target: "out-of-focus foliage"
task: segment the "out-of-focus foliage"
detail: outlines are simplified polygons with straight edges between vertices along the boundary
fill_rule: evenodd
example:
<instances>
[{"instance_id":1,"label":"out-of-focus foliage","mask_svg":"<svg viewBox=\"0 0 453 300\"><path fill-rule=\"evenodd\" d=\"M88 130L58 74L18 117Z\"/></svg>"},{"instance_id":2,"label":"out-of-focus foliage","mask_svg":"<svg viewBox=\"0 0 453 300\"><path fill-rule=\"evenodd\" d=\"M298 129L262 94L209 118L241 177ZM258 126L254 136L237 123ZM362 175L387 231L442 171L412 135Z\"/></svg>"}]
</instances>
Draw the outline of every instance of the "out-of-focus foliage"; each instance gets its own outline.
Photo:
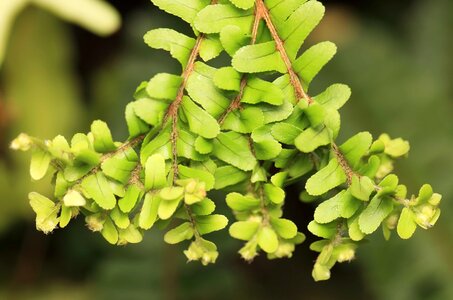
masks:
<instances>
[{"instance_id":1,"label":"out-of-focus foliage","mask_svg":"<svg viewBox=\"0 0 453 300\"><path fill-rule=\"evenodd\" d=\"M0 67L1 67L8 43L8 39L11 29L18 14L29 5L36 5L45 9L66 20L79 25L99 35L107 35L117 30L120 25L120 19L119 15L113 7L103 0L68 0L64 1L56 0L2 0L0 3Z\"/></svg>"},{"instance_id":2,"label":"out-of-focus foliage","mask_svg":"<svg viewBox=\"0 0 453 300\"><path fill-rule=\"evenodd\" d=\"M414 6L398 13L398 26L391 27L380 20L359 19L343 8L338 10L330 8L325 23L332 25L317 31L322 37L336 42L341 49L332 64L325 70L320 78L313 83L313 90L339 78L353 87L352 105L347 105L343 111L343 129L345 135L371 127L374 134L383 129L395 135L402 135L413 141L409 163L397 163L410 188L419 186L427 176L448 200L453 196L450 171L453 167L449 152L453 145L451 115L453 109L451 103L453 65L449 55L452 51L451 17L452 3L448 0L416 1ZM392 243L384 242L379 237L359 253L357 263L337 269L333 279L327 284L313 286L301 273L301 269L308 268L313 258L301 250L296 250L293 263L263 264L260 260L249 266L242 267L229 260L226 267L220 259L217 270L224 274L234 270L236 274L242 274L243 278L225 282L224 289L218 289L214 295L229 295L226 291L233 293L239 299L246 299L247 293L240 292L253 288L260 292L260 299L271 299L277 297L294 297L303 293L308 299L452 299L453 264L450 257L453 228L451 200L442 204L444 216L430 233L418 232L409 242L392 239ZM125 292L135 292L134 297L138 299L149 299L159 294L159 288L167 291L156 278L171 277L168 272L156 267L163 254L156 249L155 240L162 237L148 236L141 246L124 249L106 249L101 242L97 243L78 224L64 235L55 234L47 238L53 259L46 258L45 271L38 271L36 284L13 289L12 295L19 299L60 299L70 294L73 299L114 298L122 299ZM141 44L140 35L150 27L173 26L172 22L155 11L150 15L142 11L130 14L126 21L126 37L114 58L93 72L89 94L98 109L89 113L108 120L116 134L124 134L122 120L117 119L137 81L174 65L171 61L149 55L148 50ZM202 296L195 291L202 290L207 294L214 282L206 279L226 278L215 273L199 270L197 280L180 276L180 271L188 267L181 259L176 264L171 288L176 295L186 295L188 299ZM0 249L3 258L0 262L0 290L6 286L12 276L18 253L5 250L20 243L5 244L3 238ZM22 175L9 174L6 184L0 187L1 191L21 190L22 195L9 197L11 207L22 204L29 187L22 187L18 182L27 183L27 172L17 172ZM308 206L297 206L299 217L310 215ZM291 271L292 277L284 279L274 273ZM24 233L10 230L2 236L16 235ZM181 256L166 251L172 261ZM53 136L59 128L42 135ZM143 262L149 259L147 263L132 263L133 258ZM75 269L84 275L73 276ZM0 298L7 298L5 292L0 292ZM413 122L413 116L417 116L418 122ZM87 129L86 124L77 130ZM405 109L405 114L395 113ZM79 100L78 107L85 107ZM67 123L72 115L66 115ZM138 274L136 281L131 275ZM24 171L24 166L15 166ZM124 265L132 267L125 270Z\"/></svg>"}]
</instances>

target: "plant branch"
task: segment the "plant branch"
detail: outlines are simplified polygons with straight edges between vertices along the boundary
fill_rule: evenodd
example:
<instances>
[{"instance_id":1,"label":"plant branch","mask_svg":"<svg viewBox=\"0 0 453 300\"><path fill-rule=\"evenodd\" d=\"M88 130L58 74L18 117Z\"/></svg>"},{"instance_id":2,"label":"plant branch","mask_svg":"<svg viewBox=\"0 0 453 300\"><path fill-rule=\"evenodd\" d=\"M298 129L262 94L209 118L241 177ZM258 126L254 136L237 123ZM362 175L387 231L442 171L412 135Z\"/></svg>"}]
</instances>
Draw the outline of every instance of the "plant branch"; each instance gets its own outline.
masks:
<instances>
[{"instance_id":1,"label":"plant branch","mask_svg":"<svg viewBox=\"0 0 453 300\"><path fill-rule=\"evenodd\" d=\"M223 124L227 116L232 112L240 108L240 103L242 99L244 91L248 81L248 77L247 74L243 74L241 80L240 85L240 89L238 94L230 104L226 111L222 114L218 121L220 126L221 125ZM258 8L259 7L255 6L255 16L252 28L251 39L251 45L255 44L257 39L259 24L262 18L262 15L258 13Z\"/></svg>"},{"instance_id":2,"label":"plant branch","mask_svg":"<svg viewBox=\"0 0 453 300\"><path fill-rule=\"evenodd\" d=\"M310 96L304 91L300 80L297 74L292 67L292 63L284 47L284 41L280 37L276 29L270 16L269 10L264 4L263 0L256 0L256 13L260 15L264 19L273 39L276 43L276 47L287 69L290 78L290 82L294 89L296 97L296 102L299 102L303 97L310 105L313 101Z\"/></svg>"},{"instance_id":3,"label":"plant branch","mask_svg":"<svg viewBox=\"0 0 453 300\"><path fill-rule=\"evenodd\" d=\"M332 149L340 165L347 177L347 181L348 185L351 185L352 181L352 177L355 175L359 176L359 175L355 173L349 164L337 145L333 142L332 145Z\"/></svg>"}]
</instances>

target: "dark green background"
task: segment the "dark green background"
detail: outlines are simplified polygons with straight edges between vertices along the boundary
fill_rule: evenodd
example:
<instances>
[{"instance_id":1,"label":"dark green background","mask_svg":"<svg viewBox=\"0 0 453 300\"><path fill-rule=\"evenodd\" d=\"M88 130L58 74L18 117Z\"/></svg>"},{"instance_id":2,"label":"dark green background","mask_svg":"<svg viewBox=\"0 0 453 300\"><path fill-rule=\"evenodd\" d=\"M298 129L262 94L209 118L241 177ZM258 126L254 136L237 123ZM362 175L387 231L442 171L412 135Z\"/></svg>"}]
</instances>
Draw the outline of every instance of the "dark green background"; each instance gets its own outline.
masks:
<instances>
[{"instance_id":1,"label":"dark green background","mask_svg":"<svg viewBox=\"0 0 453 300\"><path fill-rule=\"evenodd\" d=\"M69 227L47 236L35 231L32 212L28 205L27 194L31 189L49 193L48 182L31 183L27 173L28 155L8 151L8 142L21 131L44 138L50 138L60 133L69 136L78 131L87 131L91 120L100 118L108 122L118 140L126 138L126 127L123 118L124 109L138 83L161 71L179 73L179 66L166 53L150 50L142 41L142 35L151 28L170 27L190 32L186 24L157 10L145 0L127 1L110 1L120 10L124 22L121 31L108 38L100 38L80 29L66 24L47 13L32 7L22 13L15 24L4 65L0 72L0 299L371 299L398 300L453 299L453 175L453 4L452 0L408 1L324 1L328 11L323 22L311 36L305 47L323 40L331 40L339 46L338 54L314 81L310 93L315 94L334 82L346 83L352 88L353 96L342 112L342 141L357 131L368 130L376 137L382 132L410 139L412 148L409 158L396 164L401 179L415 193L420 185L427 182L444 195L441 218L436 226L428 231L419 229L412 240L402 241L394 236L386 243L379 232L357 251L357 261L336 266L329 282L313 283L310 273L316 255L307 250L308 242L299 246L292 260L267 261L263 255L251 264L244 263L236 253L241 243L229 239L225 233L216 235L221 254L215 266L202 267L195 263L186 263L181 247L164 245L161 232L151 231L142 244L123 247L108 246L99 235L90 233L80 219ZM304 233L314 208L297 200L299 187L289 188L285 214L294 219Z\"/></svg>"}]
</instances>

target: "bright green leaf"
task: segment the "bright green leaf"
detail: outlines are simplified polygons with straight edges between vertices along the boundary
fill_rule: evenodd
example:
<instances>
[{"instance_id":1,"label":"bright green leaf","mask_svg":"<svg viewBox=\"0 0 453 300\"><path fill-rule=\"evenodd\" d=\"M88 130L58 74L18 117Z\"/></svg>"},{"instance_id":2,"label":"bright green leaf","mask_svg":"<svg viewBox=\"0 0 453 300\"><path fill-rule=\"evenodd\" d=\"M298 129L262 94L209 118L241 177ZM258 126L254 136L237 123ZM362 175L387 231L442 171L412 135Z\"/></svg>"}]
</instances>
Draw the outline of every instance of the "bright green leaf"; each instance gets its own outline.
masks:
<instances>
[{"instance_id":1,"label":"bright green leaf","mask_svg":"<svg viewBox=\"0 0 453 300\"><path fill-rule=\"evenodd\" d=\"M176 244L182 242L182 241L191 239L193 237L194 233L191 222L184 222L175 228L167 232L164 237L164 241L169 244Z\"/></svg>"},{"instance_id":2,"label":"bright green leaf","mask_svg":"<svg viewBox=\"0 0 453 300\"><path fill-rule=\"evenodd\" d=\"M272 253L276 251L278 247L279 244L277 235L273 229L269 227L262 227L258 234L258 244L262 250L263 249L266 253Z\"/></svg>"},{"instance_id":3,"label":"bright green leaf","mask_svg":"<svg viewBox=\"0 0 453 300\"><path fill-rule=\"evenodd\" d=\"M32 179L37 180L42 179L45 175L46 174L50 164L51 160L52 159L50 154L45 151L39 149L35 149L33 153L31 158L30 169L30 174L32 178Z\"/></svg>"},{"instance_id":4,"label":"bright green leaf","mask_svg":"<svg viewBox=\"0 0 453 300\"><path fill-rule=\"evenodd\" d=\"M110 152L116 150L117 147L115 145L112 138L110 130L105 122L98 120L97 120L92 123L91 127L91 131L93 135L94 139L94 147L96 151L103 153Z\"/></svg>"},{"instance_id":5,"label":"bright green leaf","mask_svg":"<svg viewBox=\"0 0 453 300\"><path fill-rule=\"evenodd\" d=\"M351 186L350 187L350 191L351 193L354 197L363 201L368 201L370 197L370 196L375 190L375 184L373 180L366 176L360 176L354 175L352 178Z\"/></svg>"},{"instance_id":6,"label":"bright green leaf","mask_svg":"<svg viewBox=\"0 0 453 300\"><path fill-rule=\"evenodd\" d=\"M375 196L369 203L369 204L361 214L359 218L359 225L362 232L366 234L370 234L374 232L379 226L386 217L390 214L393 209L393 205L391 199Z\"/></svg>"},{"instance_id":7,"label":"bright green leaf","mask_svg":"<svg viewBox=\"0 0 453 300\"><path fill-rule=\"evenodd\" d=\"M91 175L87 177L82 181L81 185L84 190L98 205L104 209L109 210L114 208L117 202L110 185L108 180L100 171L95 174Z\"/></svg>"},{"instance_id":8,"label":"bright green leaf","mask_svg":"<svg viewBox=\"0 0 453 300\"><path fill-rule=\"evenodd\" d=\"M403 239L409 239L414 233L416 229L417 225L415 221L414 220L414 216L412 212L411 212L409 208L405 207L402 211L398 221L397 228L397 232L399 236Z\"/></svg>"},{"instance_id":9,"label":"bright green leaf","mask_svg":"<svg viewBox=\"0 0 453 300\"><path fill-rule=\"evenodd\" d=\"M158 73L151 79L147 85L146 90L150 97L158 99L173 100L176 98L179 88L182 82L182 77L171 74L165 73Z\"/></svg>"},{"instance_id":10,"label":"bright green leaf","mask_svg":"<svg viewBox=\"0 0 453 300\"><path fill-rule=\"evenodd\" d=\"M165 160L163 156L159 154L154 154L147 159L145 167L145 190L155 189L163 188L166 184L166 177Z\"/></svg>"},{"instance_id":11,"label":"bright green leaf","mask_svg":"<svg viewBox=\"0 0 453 300\"><path fill-rule=\"evenodd\" d=\"M228 219L224 216L222 215L218 215L214 214L216 215L200 216L196 216L195 219L195 223L197 231L202 235L210 233L216 231L218 231L226 227L228 223Z\"/></svg>"},{"instance_id":12,"label":"bright green leaf","mask_svg":"<svg viewBox=\"0 0 453 300\"><path fill-rule=\"evenodd\" d=\"M205 138L214 138L220 133L220 128L217 122L213 117L200 107L193 102L188 96L184 96L182 102L182 107L189 124L191 131Z\"/></svg>"},{"instance_id":13,"label":"bright green leaf","mask_svg":"<svg viewBox=\"0 0 453 300\"><path fill-rule=\"evenodd\" d=\"M346 176L336 158L332 158L326 167L323 168L316 173L307 180L306 185L306 189L309 194L315 196L321 195L343 183L346 182Z\"/></svg>"},{"instance_id":14,"label":"bright green leaf","mask_svg":"<svg viewBox=\"0 0 453 300\"><path fill-rule=\"evenodd\" d=\"M144 229L150 229L153 225L157 219L158 211L161 201L162 200L153 193L146 193L142 208L139 215L139 226Z\"/></svg>"}]
</instances>

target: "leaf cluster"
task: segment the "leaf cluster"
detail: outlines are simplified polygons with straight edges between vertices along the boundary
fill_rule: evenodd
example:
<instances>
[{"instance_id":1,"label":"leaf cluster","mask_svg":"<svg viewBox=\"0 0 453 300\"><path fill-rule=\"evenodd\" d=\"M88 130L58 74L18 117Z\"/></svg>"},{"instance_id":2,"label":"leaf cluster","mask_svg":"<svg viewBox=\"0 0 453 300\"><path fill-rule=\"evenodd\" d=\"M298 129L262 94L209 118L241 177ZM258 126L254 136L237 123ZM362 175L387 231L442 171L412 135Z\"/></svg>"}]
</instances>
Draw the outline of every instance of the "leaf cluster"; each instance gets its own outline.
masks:
<instances>
[{"instance_id":1,"label":"leaf cluster","mask_svg":"<svg viewBox=\"0 0 453 300\"><path fill-rule=\"evenodd\" d=\"M320 253L312 272L314 280L327 280L334 263L352 260L360 242L381 227L387 240L394 228L403 239L411 237L417 226L425 229L434 225L440 214L438 207L441 197L425 184L416 196L408 197L406 188L392 172L394 159L408 155L409 144L401 139L391 139L386 133L375 139L367 132L360 132L337 146L341 120L339 110L349 99L352 91L344 84L333 84L317 95L309 96L310 83L337 51L332 42L322 42L302 51L302 43L323 17L324 8L319 1L241 0L220 1L192 0L151 0L161 9L186 21L193 28L193 37L165 28L152 29L144 35L144 42L152 48L166 51L181 64L181 74L160 73L139 85L134 96L135 100L127 105L125 115L130 137L124 142L115 142L106 123L96 120L88 134L77 133L69 142L61 136L48 141L41 141L22 134L11 144L14 149L33 150L30 173L35 181L52 173L55 190L52 200L36 193L30 193L30 203L36 214L36 228L47 233L58 227L64 227L78 214L84 215L88 228L99 232L110 244L140 243L145 231L153 227L163 228L170 227L163 238L167 243L174 244L189 240L190 244L184 253L189 260L200 260L203 264L214 263L218 256L217 246L204 236L210 233L224 229L230 221L229 232L232 237L245 242L239 253L248 262L263 251L269 259L291 257L296 246L306 239L292 220L283 217L286 186L296 183L306 184L300 200L317 204L313 222L308 223L308 230L321 239L309 247ZM227 192L226 204L234 212L234 222L215 212L216 204L208 196L213 189ZM211 61L225 51L231 58L231 64L213 68Z\"/></svg>"}]
</instances>

